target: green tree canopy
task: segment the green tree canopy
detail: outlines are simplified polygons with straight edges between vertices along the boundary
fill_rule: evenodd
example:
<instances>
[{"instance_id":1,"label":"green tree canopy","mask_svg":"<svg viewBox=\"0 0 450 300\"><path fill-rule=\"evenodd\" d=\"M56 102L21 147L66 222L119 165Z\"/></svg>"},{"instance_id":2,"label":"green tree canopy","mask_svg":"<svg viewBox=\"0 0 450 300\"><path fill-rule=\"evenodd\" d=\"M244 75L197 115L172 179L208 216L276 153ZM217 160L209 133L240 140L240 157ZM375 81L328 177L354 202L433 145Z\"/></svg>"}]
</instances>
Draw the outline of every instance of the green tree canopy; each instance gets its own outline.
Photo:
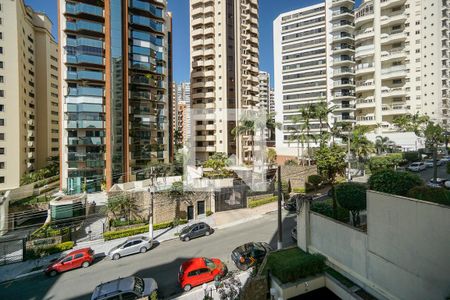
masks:
<instances>
[{"instance_id":1,"label":"green tree canopy","mask_svg":"<svg viewBox=\"0 0 450 300\"><path fill-rule=\"evenodd\" d=\"M402 196L407 196L409 190L414 187L423 185L424 183L421 178L417 175L406 172L398 172L393 170L385 169L387 170L382 170L375 173L370 177L368 183L370 189L381 192Z\"/></svg>"},{"instance_id":2,"label":"green tree canopy","mask_svg":"<svg viewBox=\"0 0 450 300\"><path fill-rule=\"evenodd\" d=\"M426 186L417 186L408 191L407 197L408 195L408 197L417 199L436 203L445 205L450 206L450 191L447 190L443 188L434 188Z\"/></svg>"},{"instance_id":3,"label":"green tree canopy","mask_svg":"<svg viewBox=\"0 0 450 300\"><path fill-rule=\"evenodd\" d=\"M366 198L366 194L367 188L365 184L353 182L348 182L337 185L335 191L336 195L336 199L339 205L344 208L349 210L351 212L353 221L353 225L358 226L360 222L359 212L366 209L367 205Z\"/></svg>"},{"instance_id":4,"label":"green tree canopy","mask_svg":"<svg viewBox=\"0 0 450 300\"><path fill-rule=\"evenodd\" d=\"M219 171L223 169L229 165L229 160L226 154L221 152L216 152L205 161L203 165L206 168L211 168L215 170L215 171Z\"/></svg>"}]
</instances>

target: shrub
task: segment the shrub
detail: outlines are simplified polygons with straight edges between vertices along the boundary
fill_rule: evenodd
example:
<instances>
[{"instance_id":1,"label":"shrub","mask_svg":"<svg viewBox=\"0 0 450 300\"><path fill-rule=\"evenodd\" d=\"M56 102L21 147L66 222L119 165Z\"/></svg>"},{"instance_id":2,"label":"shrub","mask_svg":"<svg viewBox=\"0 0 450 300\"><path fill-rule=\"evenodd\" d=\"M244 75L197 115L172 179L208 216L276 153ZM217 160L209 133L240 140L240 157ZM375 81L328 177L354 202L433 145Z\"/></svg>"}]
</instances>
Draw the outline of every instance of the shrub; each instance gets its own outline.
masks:
<instances>
[{"instance_id":1,"label":"shrub","mask_svg":"<svg viewBox=\"0 0 450 300\"><path fill-rule=\"evenodd\" d=\"M343 183L336 186L335 189L337 203L342 207L350 211L352 215L353 219L353 225L358 226L360 222L359 213L360 211L365 210L367 205L366 200L366 192L367 188L364 184L353 182L349 182L347 183Z\"/></svg>"},{"instance_id":2,"label":"shrub","mask_svg":"<svg viewBox=\"0 0 450 300\"><path fill-rule=\"evenodd\" d=\"M141 224L146 223L142 220L118 220L114 219L116 220L111 220L111 226L114 227L128 226L131 225Z\"/></svg>"},{"instance_id":3,"label":"shrub","mask_svg":"<svg viewBox=\"0 0 450 300\"><path fill-rule=\"evenodd\" d=\"M369 179L368 183L371 190L382 192L402 196L406 196L409 190L414 187L423 185L423 181L418 175L405 172L397 172L393 170L383 170L373 174Z\"/></svg>"},{"instance_id":4,"label":"shrub","mask_svg":"<svg viewBox=\"0 0 450 300\"><path fill-rule=\"evenodd\" d=\"M288 182L284 181L282 181L281 184L282 192L285 200L287 200L289 198L289 194L290 195ZM274 188L275 186L274 195L276 195L278 194L278 182L275 182Z\"/></svg>"},{"instance_id":5,"label":"shrub","mask_svg":"<svg viewBox=\"0 0 450 300\"><path fill-rule=\"evenodd\" d=\"M33 248L29 249L26 250L26 259L32 259L39 258L53 254L61 252L72 249L74 247L74 243L73 241L69 241L67 242L66 242L50 246Z\"/></svg>"},{"instance_id":6,"label":"shrub","mask_svg":"<svg viewBox=\"0 0 450 300\"><path fill-rule=\"evenodd\" d=\"M313 174L313 175L308 176L308 177L307 181L313 185L315 186L319 186L323 181L323 180L322 176Z\"/></svg>"},{"instance_id":7,"label":"shrub","mask_svg":"<svg viewBox=\"0 0 450 300\"><path fill-rule=\"evenodd\" d=\"M206 212L206 216L210 216L214 213L212 211L208 210Z\"/></svg>"},{"instance_id":8,"label":"shrub","mask_svg":"<svg viewBox=\"0 0 450 300\"><path fill-rule=\"evenodd\" d=\"M302 193L304 194L306 192L305 187L295 187L294 189L293 187L293 192L296 193Z\"/></svg>"},{"instance_id":9,"label":"shrub","mask_svg":"<svg viewBox=\"0 0 450 300\"><path fill-rule=\"evenodd\" d=\"M284 163L285 166L297 166L298 164L297 160L291 159L290 160L286 160Z\"/></svg>"},{"instance_id":10,"label":"shrub","mask_svg":"<svg viewBox=\"0 0 450 300\"><path fill-rule=\"evenodd\" d=\"M281 283L295 282L299 279L314 275L323 272L326 266L325 264L326 258L319 254L308 254L296 247L270 253L267 259L267 263L264 269L265 273L268 270L281 281Z\"/></svg>"},{"instance_id":11,"label":"shrub","mask_svg":"<svg viewBox=\"0 0 450 300\"><path fill-rule=\"evenodd\" d=\"M50 237L61 236L68 233L70 229L71 228L66 227L62 228L52 228L50 225L46 224L41 227L35 231L30 235L31 239L37 239Z\"/></svg>"},{"instance_id":12,"label":"shrub","mask_svg":"<svg viewBox=\"0 0 450 300\"><path fill-rule=\"evenodd\" d=\"M269 197L256 200L253 200L249 202L248 207L251 208L257 207L262 205L267 204L272 202L277 201L277 196L271 196L273 197Z\"/></svg>"},{"instance_id":13,"label":"shrub","mask_svg":"<svg viewBox=\"0 0 450 300\"><path fill-rule=\"evenodd\" d=\"M450 191L447 190L443 188L433 188L425 186L419 186L413 188L408 192L407 196L413 198L417 199L431 202L445 205L450 206Z\"/></svg>"},{"instance_id":14,"label":"shrub","mask_svg":"<svg viewBox=\"0 0 450 300\"><path fill-rule=\"evenodd\" d=\"M311 205L311 209L312 211L330 218L334 218L333 216L333 212L332 199L327 199L327 200L319 202L315 202ZM350 219L348 210L339 206L337 208L337 216L336 220L337 220L344 223L348 223Z\"/></svg>"},{"instance_id":15,"label":"shrub","mask_svg":"<svg viewBox=\"0 0 450 300\"><path fill-rule=\"evenodd\" d=\"M413 151L411 152L404 152L402 157L410 163L420 160L420 156L419 152Z\"/></svg>"},{"instance_id":16,"label":"shrub","mask_svg":"<svg viewBox=\"0 0 450 300\"><path fill-rule=\"evenodd\" d=\"M103 235L105 241L110 240L116 239L124 237L136 235L148 232L149 228L147 224L142 226L138 226L138 227L121 230L105 232ZM173 227L173 221L169 221L171 222L166 222L153 225L153 230L158 230ZM178 224L186 224L188 221L185 219L180 219Z\"/></svg>"},{"instance_id":17,"label":"shrub","mask_svg":"<svg viewBox=\"0 0 450 300\"><path fill-rule=\"evenodd\" d=\"M450 162L447 162L446 166L447 174L450 174Z\"/></svg>"}]
</instances>

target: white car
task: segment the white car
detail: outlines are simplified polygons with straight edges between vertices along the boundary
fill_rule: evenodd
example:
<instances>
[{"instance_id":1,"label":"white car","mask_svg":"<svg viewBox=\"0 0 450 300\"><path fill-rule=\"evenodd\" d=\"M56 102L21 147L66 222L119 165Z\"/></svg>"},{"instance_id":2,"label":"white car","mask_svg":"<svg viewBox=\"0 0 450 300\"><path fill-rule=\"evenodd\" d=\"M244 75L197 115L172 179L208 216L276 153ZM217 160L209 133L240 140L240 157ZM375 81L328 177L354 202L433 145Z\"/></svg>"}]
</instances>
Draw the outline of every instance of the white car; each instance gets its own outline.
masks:
<instances>
[{"instance_id":1,"label":"white car","mask_svg":"<svg viewBox=\"0 0 450 300\"><path fill-rule=\"evenodd\" d=\"M450 162L450 155L445 155L447 156L444 156L439 160L443 163Z\"/></svg>"},{"instance_id":2,"label":"white car","mask_svg":"<svg viewBox=\"0 0 450 300\"><path fill-rule=\"evenodd\" d=\"M427 168L428 167L432 167L434 166L433 162L434 164L434 160L432 159L428 159L424 162ZM436 160L436 164L437 166L441 166L443 163L443 161L441 160Z\"/></svg>"},{"instance_id":3,"label":"white car","mask_svg":"<svg viewBox=\"0 0 450 300\"><path fill-rule=\"evenodd\" d=\"M416 162L412 163L412 164L408 166L408 170L415 172L418 172L426 169L426 166L424 162Z\"/></svg>"}]
</instances>

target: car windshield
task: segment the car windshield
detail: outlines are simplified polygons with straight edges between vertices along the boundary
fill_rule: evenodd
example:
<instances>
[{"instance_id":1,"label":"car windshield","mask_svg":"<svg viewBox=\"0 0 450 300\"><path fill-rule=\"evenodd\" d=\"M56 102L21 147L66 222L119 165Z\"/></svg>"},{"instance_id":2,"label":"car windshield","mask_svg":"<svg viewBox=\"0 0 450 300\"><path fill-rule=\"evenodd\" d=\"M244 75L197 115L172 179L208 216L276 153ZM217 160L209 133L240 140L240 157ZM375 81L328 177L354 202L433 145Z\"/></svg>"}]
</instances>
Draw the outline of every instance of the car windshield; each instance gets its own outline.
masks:
<instances>
[{"instance_id":1,"label":"car windshield","mask_svg":"<svg viewBox=\"0 0 450 300\"><path fill-rule=\"evenodd\" d=\"M411 166L419 166L419 163L412 163Z\"/></svg>"},{"instance_id":2,"label":"car windshield","mask_svg":"<svg viewBox=\"0 0 450 300\"><path fill-rule=\"evenodd\" d=\"M205 263L208 268L211 269L215 269L216 267L215 263L211 260L210 259L204 258Z\"/></svg>"},{"instance_id":3,"label":"car windshield","mask_svg":"<svg viewBox=\"0 0 450 300\"><path fill-rule=\"evenodd\" d=\"M181 232L183 234L188 233L190 230L191 226L187 226L183 228Z\"/></svg>"},{"instance_id":4,"label":"car windshield","mask_svg":"<svg viewBox=\"0 0 450 300\"><path fill-rule=\"evenodd\" d=\"M134 277L135 279L134 291L140 295L142 295L144 291L144 282L141 278L137 277Z\"/></svg>"}]
</instances>

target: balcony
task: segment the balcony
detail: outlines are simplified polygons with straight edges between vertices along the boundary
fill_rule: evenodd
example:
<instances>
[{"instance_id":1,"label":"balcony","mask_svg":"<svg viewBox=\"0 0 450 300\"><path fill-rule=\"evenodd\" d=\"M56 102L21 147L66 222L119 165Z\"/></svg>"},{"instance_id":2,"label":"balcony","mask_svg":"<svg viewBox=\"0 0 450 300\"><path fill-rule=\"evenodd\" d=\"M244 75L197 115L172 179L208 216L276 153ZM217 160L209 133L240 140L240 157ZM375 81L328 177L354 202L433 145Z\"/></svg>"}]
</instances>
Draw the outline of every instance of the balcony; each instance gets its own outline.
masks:
<instances>
[{"instance_id":1,"label":"balcony","mask_svg":"<svg viewBox=\"0 0 450 300\"><path fill-rule=\"evenodd\" d=\"M89 153L69 152L68 155L68 162L73 162L94 161L104 161L104 153Z\"/></svg>"},{"instance_id":2,"label":"balcony","mask_svg":"<svg viewBox=\"0 0 450 300\"><path fill-rule=\"evenodd\" d=\"M103 97L104 93L104 92L103 88L83 87L79 87L81 88L69 88L68 91L68 96L86 96Z\"/></svg>"},{"instance_id":3,"label":"balcony","mask_svg":"<svg viewBox=\"0 0 450 300\"><path fill-rule=\"evenodd\" d=\"M382 88L382 97L386 98L391 97L396 97L405 96L406 94L406 89L402 87L391 88L383 87Z\"/></svg>"},{"instance_id":4,"label":"balcony","mask_svg":"<svg viewBox=\"0 0 450 300\"><path fill-rule=\"evenodd\" d=\"M352 80L338 80L333 82L333 88L335 88L350 87L354 86L354 81Z\"/></svg>"},{"instance_id":5,"label":"balcony","mask_svg":"<svg viewBox=\"0 0 450 300\"><path fill-rule=\"evenodd\" d=\"M382 108L383 115L395 115L402 114L400 115L408 114L410 111L410 106L398 104L393 104L395 105L383 105Z\"/></svg>"},{"instance_id":6,"label":"balcony","mask_svg":"<svg viewBox=\"0 0 450 300\"><path fill-rule=\"evenodd\" d=\"M344 5L352 6L354 5L354 1L352 0L332 0L332 2L331 6L334 7L340 7Z\"/></svg>"},{"instance_id":7,"label":"balcony","mask_svg":"<svg viewBox=\"0 0 450 300\"><path fill-rule=\"evenodd\" d=\"M353 15L353 10L343 7L342 7L338 10L336 10L332 12L332 20L335 20L344 17L352 17Z\"/></svg>"},{"instance_id":8,"label":"balcony","mask_svg":"<svg viewBox=\"0 0 450 300\"><path fill-rule=\"evenodd\" d=\"M402 31L398 32L390 33L385 33L381 34L381 44L384 45L401 42L406 40L407 36L406 37L406 32Z\"/></svg>"},{"instance_id":9,"label":"balcony","mask_svg":"<svg viewBox=\"0 0 450 300\"><path fill-rule=\"evenodd\" d=\"M332 77L350 76L353 76L354 74L354 70L350 68L341 68L339 69L334 69L332 72Z\"/></svg>"},{"instance_id":10,"label":"balcony","mask_svg":"<svg viewBox=\"0 0 450 300\"><path fill-rule=\"evenodd\" d=\"M100 146L104 144L104 141L102 137L69 137L68 140L68 144L69 146L74 145L89 145L87 146L95 145Z\"/></svg>"},{"instance_id":11,"label":"balcony","mask_svg":"<svg viewBox=\"0 0 450 300\"><path fill-rule=\"evenodd\" d=\"M344 103L340 103L342 104L338 104L334 106L333 105L334 111L338 112L347 111L353 111L355 109L355 105L354 104Z\"/></svg>"},{"instance_id":12,"label":"balcony","mask_svg":"<svg viewBox=\"0 0 450 300\"><path fill-rule=\"evenodd\" d=\"M74 22L67 22L66 25L66 30L75 32L84 31L96 33L103 33L103 24L94 22L91 22L83 20L78 20Z\"/></svg>"},{"instance_id":13,"label":"balcony","mask_svg":"<svg viewBox=\"0 0 450 300\"><path fill-rule=\"evenodd\" d=\"M393 7L403 5L407 1L405 0L380 0L380 5L382 9L384 9Z\"/></svg>"},{"instance_id":14,"label":"balcony","mask_svg":"<svg viewBox=\"0 0 450 300\"><path fill-rule=\"evenodd\" d=\"M90 15L99 17L103 17L103 8L98 6L91 5L83 3L75 3L77 4L70 3L66 3L66 9L65 13L67 14L76 15Z\"/></svg>"},{"instance_id":15,"label":"balcony","mask_svg":"<svg viewBox=\"0 0 450 300\"><path fill-rule=\"evenodd\" d=\"M334 55L346 53L354 53L355 49L354 51L355 47L352 45L345 44L343 45L339 45L332 48L333 52L332 54Z\"/></svg>"},{"instance_id":16,"label":"balcony","mask_svg":"<svg viewBox=\"0 0 450 300\"><path fill-rule=\"evenodd\" d=\"M95 128L100 129L105 128L105 122L100 120L83 120L81 121L68 121L67 124L67 128L70 129L75 129L88 128L86 129Z\"/></svg>"},{"instance_id":17,"label":"balcony","mask_svg":"<svg viewBox=\"0 0 450 300\"><path fill-rule=\"evenodd\" d=\"M358 31L355 32L355 41L358 41L366 39L373 38L374 36L374 32L373 28L366 28L366 29Z\"/></svg>"},{"instance_id":18,"label":"balcony","mask_svg":"<svg viewBox=\"0 0 450 300\"><path fill-rule=\"evenodd\" d=\"M354 98L355 96L356 95L352 92L337 92L333 94L332 93L333 99L333 101L340 100L348 98Z\"/></svg>"},{"instance_id":19,"label":"balcony","mask_svg":"<svg viewBox=\"0 0 450 300\"><path fill-rule=\"evenodd\" d=\"M391 26L395 24L403 23L405 22L407 18L406 14L402 11L401 11L394 14L385 15L381 16L380 21L381 26Z\"/></svg>"},{"instance_id":20,"label":"balcony","mask_svg":"<svg viewBox=\"0 0 450 300\"><path fill-rule=\"evenodd\" d=\"M374 97L367 97L365 98L361 98L356 100L356 107L357 109L368 108L374 108L375 106L375 102Z\"/></svg>"},{"instance_id":21,"label":"balcony","mask_svg":"<svg viewBox=\"0 0 450 300\"><path fill-rule=\"evenodd\" d=\"M373 80L366 80L364 81L358 81L356 82L356 86L355 90L356 92L372 90L375 88Z\"/></svg>"},{"instance_id":22,"label":"balcony","mask_svg":"<svg viewBox=\"0 0 450 300\"><path fill-rule=\"evenodd\" d=\"M355 56L360 58L369 56L373 56L374 54L374 46L373 44L371 45L367 45L361 46L356 48Z\"/></svg>"},{"instance_id":23,"label":"balcony","mask_svg":"<svg viewBox=\"0 0 450 300\"><path fill-rule=\"evenodd\" d=\"M157 18L163 18L163 10L160 8L156 7L153 5L147 2L145 2L138 0L132 0L131 4L131 8L135 8L149 13L153 16Z\"/></svg>"},{"instance_id":24,"label":"balcony","mask_svg":"<svg viewBox=\"0 0 450 300\"><path fill-rule=\"evenodd\" d=\"M381 70L381 78L384 79L388 79L398 77L405 77L407 74L406 70L406 66L402 65L398 65L400 66L394 66L389 68L385 68Z\"/></svg>"},{"instance_id":25,"label":"balcony","mask_svg":"<svg viewBox=\"0 0 450 300\"><path fill-rule=\"evenodd\" d=\"M104 65L104 59L102 56L86 55L79 55L75 56L71 55L67 55L66 58L66 63L71 64L78 64L97 65Z\"/></svg>"},{"instance_id":26,"label":"balcony","mask_svg":"<svg viewBox=\"0 0 450 300\"><path fill-rule=\"evenodd\" d=\"M68 70L66 79L69 80L89 80L102 81L104 80L104 76L103 72L91 71L84 70L82 71L69 71Z\"/></svg>"},{"instance_id":27,"label":"balcony","mask_svg":"<svg viewBox=\"0 0 450 300\"><path fill-rule=\"evenodd\" d=\"M343 42L345 40L352 41L354 39L354 35L344 32L343 32L338 35L333 36L333 42Z\"/></svg>"},{"instance_id":28,"label":"balcony","mask_svg":"<svg viewBox=\"0 0 450 300\"><path fill-rule=\"evenodd\" d=\"M131 18L131 23L139 25L152 29L153 31L160 32L164 32L164 26L162 23L156 22L152 19L147 17L135 15L132 15Z\"/></svg>"},{"instance_id":29,"label":"balcony","mask_svg":"<svg viewBox=\"0 0 450 300\"><path fill-rule=\"evenodd\" d=\"M193 18L192 25L193 26L195 26L203 24L203 19L204 21L203 17L199 17L194 19Z\"/></svg>"},{"instance_id":30,"label":"balcony","mask_svg":"<svg viewBox=\"0 0 450 300\"><path fill-rule=\"evenodd\" d=\"M374 16L373 3L367 2L369 3L362 4L355 12L355 24L356 26L360 26L365 23L368 22L373 21Z\"/></svg>"},{"instance_id":31,"label":"balcony","mask_svg":"<svg viewBox=\"0 0 450 300\"><path fill-rule=\"evenodd\" d=\"M374 64L372 63L363 63L355 66L355 71L356 75L358 75L368 73L372 73L375 71Z\"/></svg>"},{"instance_id":32,"label":"balcony","mask_svg":"<svg viewBox=\"0 0 450 300\"><path fill-rule=\"evenodd\" d=\"M349 56L340 56L342 57L333 58L332 62L333 66L337 66L349 64L353 64L355 63L353 58Z\"/></svg>"},{"instance_id":33,"label":"balcony","mask_svg":"<svg viewBox=\"0 0 450 300\"><path fill-rule=\"evenodd\" d=\"M401 59L406 58L406 51L403 49L394 50L396 49L389 51L383 51L381 54L381 59L382 61L397 60Z\"/></svg>"},{"instance_id":34,"label":"balcony","mask_svg":"<svg viewBox=\"0 0 450 300\"><path fill-rule=\"evenodd\" d=\"M358 116L356 117L356 121L357 121L359 125L374 125L376 124L376 120L374 115L367 115L363 116Z\"/></svg>"}]
</instances>

